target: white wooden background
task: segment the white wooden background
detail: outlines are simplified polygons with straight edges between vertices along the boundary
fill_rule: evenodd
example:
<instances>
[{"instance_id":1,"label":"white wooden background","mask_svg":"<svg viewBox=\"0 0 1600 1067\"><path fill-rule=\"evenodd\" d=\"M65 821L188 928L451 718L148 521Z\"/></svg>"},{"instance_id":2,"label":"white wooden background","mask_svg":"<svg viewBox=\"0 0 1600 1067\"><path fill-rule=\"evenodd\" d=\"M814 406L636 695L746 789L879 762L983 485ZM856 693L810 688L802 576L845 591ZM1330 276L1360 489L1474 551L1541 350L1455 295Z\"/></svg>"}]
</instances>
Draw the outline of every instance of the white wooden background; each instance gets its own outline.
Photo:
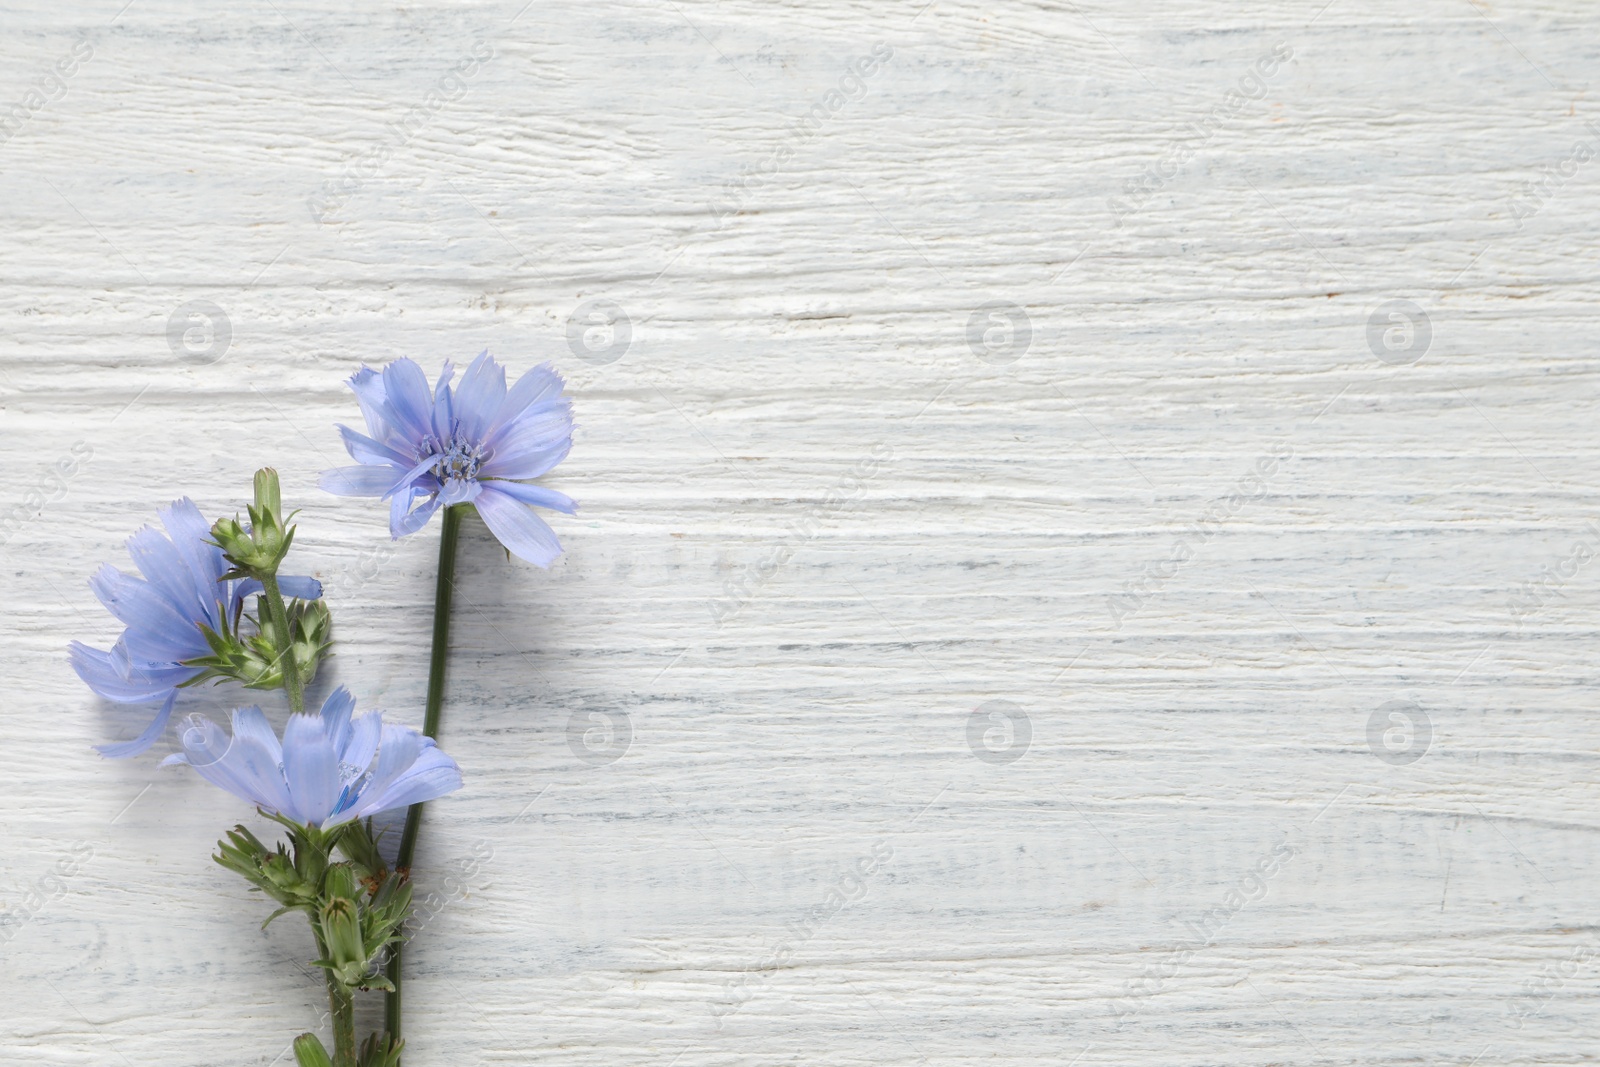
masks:
<instances>
[{"instance_id":1,"label":"white wooden background","mask_svg":"<svg viewBox=\"0 0 1600 1067\"><path fill-rule=\"evenodd\" d=\"M1572 1064L1600 1059L1596 624L1600 603L1597 262L1600 14L1579 0L988 2L433 0L411 5L6 0L0 7L0 107L20 106L0 154L0 661L6 682L0 861L0 1063L280 1066L324 1005L303 923L256 929L267 908L207 857L221 830L252 811L183 772L96 758L90 744L136 731L139 716L94 700L67 669L65 643L116 636L84 581L160 503L187 492L213 515L237 509L256 465L277 465L303 522L298 559L327 582L340 649L321 680L419 723L437 528L391 547L381 506L320 495L316 472L345 461L332 425L358 417L342 380L363 361L468 359L486 346L519 370L550 359L569 377L581 426L572 456L550 481L584 505L556 524L568 552L549 574L509 561L469 522L444 741L469 783L427 819L419 883L446 903L411 953L409 1065ZM240 701L236 688L192 695L184 711ZM1409 300L1426 331L1387 316Z\"/></svg>"}]
</instances>

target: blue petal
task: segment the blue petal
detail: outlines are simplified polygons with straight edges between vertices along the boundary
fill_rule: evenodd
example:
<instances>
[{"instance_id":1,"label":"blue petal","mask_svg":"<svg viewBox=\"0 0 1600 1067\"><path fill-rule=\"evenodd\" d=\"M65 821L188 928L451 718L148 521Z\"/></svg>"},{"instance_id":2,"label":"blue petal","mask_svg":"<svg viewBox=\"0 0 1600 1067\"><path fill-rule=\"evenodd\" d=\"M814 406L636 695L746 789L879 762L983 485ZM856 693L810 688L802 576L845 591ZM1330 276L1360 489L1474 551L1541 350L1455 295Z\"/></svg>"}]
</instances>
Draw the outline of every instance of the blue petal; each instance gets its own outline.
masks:
<instances>
[{"instance_id":1,"label":"blue petal","mask_svg":"<svg viewBox=\"0 0 1600 1067\"><path fill-rule=\"evenodd\" d=\"M275 767L283 758L282 747L265 716L258 706L248 706L234 709L232 716L233 735L236 741L241 741L259 749Z\"/></svg>"},{"instance_id":2,"label":"blue petal","mask_svg":"<svg viewBox=\"0 0 1600 1067\"><path fill-rule=\"evenodd\" d=\"M126 546L130 556L152 590L164 597L179 614L190 617L203 602L199 598L194 575L180 552L164 534L152 527L146 526L135 532L128 540Z\"/></svg>"},{"instance_id":3,"label":"blue petal","mask_svg":"<svg viewBox=\"0 0 1600 1067\"><path fill-rule=\"evenodd\" d=\"M426 492L433 491L438 483L438 477L428 474L438 461L437 455L429 455L421 459L413 466L393 478L390 486L382 497L388 498L409 489L416 489Z\"/></svg>"},{"instance_id":4,"label":"blue petal","mask_svg":"<svg viewBox=\"0 0 1600 1067\"><path fill-rule=\"evenodd\" d=\"M158 514L178 551L184 556L196 591L196 600L209 621L214 616L216 598L216 586L227 568L220 548L209 542L210 526L194 503L187 498L181 498Z\"/></svg>"},{"instance_id":5,"label":"blue petal","mask_svg":"<svg viewBox=\"0 0 1600 1067\"><path fill-rule=\"evenodd\" d=\"M335 688L326 698L320 710L325 732L337 749L343 749L347 743L351 718L355 705L355 698L348 688L342 685Z\"/></svg>"},{"instance_id":6,"label":"blue petal","mask_svg":"<svg viewBox=\"0 0 1600 1067\"><path fill-rule=\"evenodd\" d=\"M524 484L510 481L497 480L485 483L486 487L504 494L525 504L547 508L573 515L577 509L577 503L565 494L542 486Z\"/></svg>"},{"instance_id":7,"label":"blue petal","mask_svg":"<svg viewBox=\"0 0 1600 1067\"><path fill-rule=\"evenodd\" d=\"M287 803L287 794L272 751L263 749L260 734L263 728L274 749L278 745L259 708L236 708L233 714L234 733L231 738L215 724L202 716L190 716L190 725L180 734L184 754L170 757L162 764L186 763L208 781L239 797L270 811L283 812Z\"/></svg>"},{"instance_id":8,"label":"blue petal","mask_svg":"<svg viewBox=\"0 0 1600 1067\"><path fill-rule=\"evenodd\" d=\"M431 413L431 424L434 436L441 440L448 440L454 434L452 393L448 385L454 373L452 364L447 359L443 365L434 393L433 405Z\"/></svg>"},{"instance_id":9,"label":"blue petal","mask_svg":"<svg viewBox=\"0 0 1600 1067\"><path fill-rule=\"evenodd\" d=\"M349 719L353 700L342 686L323 703L322 715L291 715L281 746L258 707L235 709L231 737L203 716L192 716L180 739L183 751L164 760L162 765L187 764L212 783L259 806L302 823L328 828L353 819L435 798L461 787L460 769L429 740L410 728L383 724L379 711ZM342 746L336 743L335 733L348 734Z\"/></svg>"},{"instance_id":10,"label":"blue petal","mask_svg":"<svg viewBox=\"0 0 1600 1067\"><path fill-rule=\"evenodd\" d=\"M506 455L513 456L533 452L550 451L569 441L573 430L570 403L562 399L555 405L531 410L523 416L505 426L493 436L487 446L491 463L495 458Z\"/></svg>"},{"instance_id":11,"label":"blue petal","mask_svg":"<svg viewBox=\"0 0 1600 1067\"><path fill-rule=\"evenodd\" d=\"M375 710L354 719L340 755L341 762L362 772L367 770L377 752L383 728L382 713Z\"/></svg>"},{"instance_id":12,"label":"blue petal","mask_svg":"<svg viewBox=\"0 0 1600 1067\"><path fill-rule=\"evenodd\" d=\"M479 514L500 542L515 555L538 566L547 568L561 553L560 543L551 528L528 507L487 483L475 503Z\"/></svg>"},{"instance_id":13,"label":"blue petal","mask_svg":"<svg viewBox=\"0 0 1600 1067\"><path fill-rule=\"evenodd\" d=\"M423 750L425 739L418 731L404 726L382 724L376 764L373 768L366 792L373 795L385 789L414 763Z\"/></svg>"},{"instance_id":14,"label":"blue petal","mask_svg":"<svg viewBox=\"0 0 1600 1067\"><path fill-rule=\"evenodd\" d=\"M288 815L293 804L283 774L284 751L259 707L252 706L233 710L233 739L227 756L220 766L235 777L243 790L235 793L274 811Z\"/></svg>"},{"instance_id":15,"label":"blue petal","mask_svg":"<svg viewBox=\"0 0 1600 1067\"><path fill-rule=\"evenodd\" d=\"M283 774L288 786L292 808L290 817L309 825L319 825L333 813L343 790L338 771L338 754L324 728L323 720L316 716L296 714L291 716L285 730L283 742Z\"/></svg>"},{"instance_id":16,"label":"blue petal","mask_svg":"<svg viewBox=\"0 0 1600 1067\"><path fill-rule=\"evenodd\" d=\"M172 712L177 693L174 689L166 698L156 716L142 733L132 741L121 743L94 746L102 756L110 758L127 758L144 752L156 742L164 733Z\"/></svg>"},{"instance_id":17,"label":"blue petal","mask_svg":"<svg viewBox=\"0 0 1600 1067\"><path fill-rule=\"evenodd\" d=\"M467 369L454 395L454 414L459 421L462 435L471 442L480 443L485 439L506 396L505 371L486 351L478 356Z\"/></svg>"},{"instance_id":18,"label":"blue petal","mask_svg":"<svg viewBox=\"0 0 1600 1067\"><path fill-rule=\"evenodd\" d=\"M386 440L394 430L383 416L384 404L386 398L381 375L364 365L347 382L356 396L370 433L378 441Z\"/></svg>"},{"instance_id":19,"label":"blue petal","mask_svg":"<svg viewBox=\"0 0 1600 1067\"><path fill-rule=\"evenodd\" d=\"M394 481L396 470L392 465L378 465L364 464L333 469L323 472L319 480L319 486L323 491L341 497L382 496Z\"/></svg>"},{"instance_id":20,"label":"blue petal","mask_svg":"<svg viewBox=\"0 0 1600 1067\"><path fill-rule=\"evenodd\" d=\"M398 428L406 438L414 442L419 442L432 431L432 403L425 375L413 361L404 358L393 361L383 369L383 380L386 397L385 412L390 422Z\"/></svg>"},{"instance_id":21,"label":"blue petal","mask_svg":"<svg viewBox=\"0 0 1600 1067\"><path fill-rule=\"evenodd\" d=\"M439 494L433 494L423 504L409 511L399 510L403 498L395 497L396 510L391 513L391 535L395 539L414 533L425 525L440 506Z\"/></svg>"},{"instance_id":22,"label":"blue petal","mask_svg":"<svg viewBox=\"0 0 1600 1067\"><path fill-rule=\"evenodd\" d=\"M174 667L152 670L127 667L110 653L74 641L68 646L71 665L82 681L98 696L119 703L143 703L165 698L169 691L198 674L198 668Z\"/></svg>"},{"instance_id":23,"label":"blue petal","mask_svg":"<svg viewBox=\"0 0 1600 1067\"><path fill-rule=\"evenodd\" d=\"M513 421L532 405L559 397L564 386L563 380L549 364L543 364L528 371L508 390L490 428L491 433Z\"/></svg>"},{"instance_id":24,"label":"blue petal","mask_svg":"<svg viewBox=\"0 0 1600 1067\"><path fill-rule=\"evenodd\" d=\"M453 760L437 748L430 745L399 775L390 781L380 790L369 789L363 792L359 806L354 812L355 817L367 817L379 812L432 800L461 788L463 783L459 768Z\"/></svg>"},{"instance_id":25,"label":"blue petal","mask_svg":"<svg viewBox=\"0 0 1600 1067\"><path fill-rule=\"evenodd\" d=\"M497 453L480 467L480 477L503 479L533 479L546 474L563 460L571 450L571 440L567 439L552 447L542 447L520 453Z\"/></svg>"},{"instance_id":26,"label":"blue petal","mask_svg":"<svg viewBox=\"0 0 1600 1067\"><path fill-rule=\"evenodd\" d=\"M341 424L338 428L348 453L359 462L365 464L388 464L403 469L413 461L410 455L398 450L394 447L362 434Z\"/></svg>"},{"instance_id":27,"label":"blue petal","mask_svg":"<svg viewBox=\"0 0 1600 1067\"><path fill-rule=\"evenodd\" d=\"M315 600L320 598L322 594L322 586L320 581L309 577L280 575L278 579L280 591L285 597L306 600Z\"/></svg>"},{"instance_id":28,"label":"blue petal","mask_svg":"<svg viewBox=\"0 0 1600 1067\"><path fill-rule=\"evenodd\" d=\"M205 641L195 622L178 611L169 601L146 582L123 574L105 564L90 581L91 587L104 606L128 628L122 637L134 659L175 665L181 660L204 654Z\"/></svg>"}]
</instances>

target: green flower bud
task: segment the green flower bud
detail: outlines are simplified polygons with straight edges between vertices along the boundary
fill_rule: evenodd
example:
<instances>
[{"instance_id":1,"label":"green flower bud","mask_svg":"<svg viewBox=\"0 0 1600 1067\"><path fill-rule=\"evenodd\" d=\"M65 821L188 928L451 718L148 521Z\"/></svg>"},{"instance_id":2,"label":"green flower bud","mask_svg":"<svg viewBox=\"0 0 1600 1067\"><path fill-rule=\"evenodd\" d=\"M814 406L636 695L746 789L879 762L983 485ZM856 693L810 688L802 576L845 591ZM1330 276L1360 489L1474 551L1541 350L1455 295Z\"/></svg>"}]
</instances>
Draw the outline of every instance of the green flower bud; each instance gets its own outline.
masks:
<instances>
[{"instance_id":1,"label":"green flower bud","mask_svg":"<svg viewBox=\"0 0 1600 1067\"><path fill-rule=\"evenodd\" d=\"M330 967L345 985L357 985L366 970L366 958L365 947L361 936L359 906L355 900L343 897L336 897L322 904L321 924L327 947Z\"/></svg>"},{"instance_id":2,"label":"green flower bud","mask_svg":"<svg viewBox=\"0 0 1600 1067\"><path fill-rule=\"evenodd\" d=\"M318 962L328 969L339 983L347 987L359 987L365 985L373 954L363 933L365 894L349 864L337 864L328 868L325 890L318 917L321 938L327 957Z\"/></svg>"},{"instance_id":3,"label":"green flower bud","mask_svg":"<svg viewBox=\"0 0 1600 1067\"><path fill-rule=\"evenodd\" d=\"M290 620L292 653L304 683L308 684L314 679L321 660L331 647L331 612L324 601L303 601L295 600L290 602L287 612Z\"/></svg>"},{"instance_id":4,"label":"green flower bud","mask_svg":"<svg viewBox=\"0 0 1600 1067\"><path fill-rule=\"evenodd\" d=\"M332 1067L332 1061L324 1046L314 1034L307 1032L294 1039L293 1046L298 1067Z\"/></svg>"},{"instance_id":5,"label":"green flower bud","mask_svg":"<svg viewBox=\"0 0 1600 1067\"><path fill-rule=\"evenodd\" d=\"M212 858L221 865L239 874L281 906L263 924L290 910L314 911L325 858L319 863L297 839L295 855L291 858L281 844L275 851L269 850L247 829L241 825L228 832L227 839L219 842L219 852Z\"/></svg>"},{"instance_id":6,"label":"green flower bud","mask_svg":"<svg viewBox=\"0 0 1600 1067\"><path fill-rule=\"evenodd\" d=\"M295 528L286 526L286 520L282 513L281 494L277 473L272 468L264 468L256 473L254 483L254 504L247 507L249 525L242 524L238 518L218 520L212 527L212 537L234 568L224 576L228 578L251 577L264 580L275 575L293 542Z\"/></svg>"},{"instance_id":7,"label":"green flower bud","mask_svg":"<svg viewBox=\"0 0 1600 1067\"><path fill-rule=\"evenodd\" d=\"M280 485L276 471L271 468L262 468L255 473L253 483L255 503L257 508L274 515L280 515L282 510Z\"/></svg>"},{"instance_id":8,"label":"green flower bud","mask_svg":"<svg viewBox=\"0 0 1600 1067\"><path fill-rule=\"evenodd\" d=\"M255 634L246 636L239 632L237 624L225 619L222 633L201 626L212 655L184 661L185 666L205 668L202 673L184 684L190 687L211 679L231 679L253 689L274 689L284 687L283 663L279 651L285 643L264 599L258 596L255 616L245 616L258 627ZM304 685L315 678L320 663L331 647L331 613L323 601L290 600L286 607L290 630L287 643Z\"/></svg>"}]
</instances>

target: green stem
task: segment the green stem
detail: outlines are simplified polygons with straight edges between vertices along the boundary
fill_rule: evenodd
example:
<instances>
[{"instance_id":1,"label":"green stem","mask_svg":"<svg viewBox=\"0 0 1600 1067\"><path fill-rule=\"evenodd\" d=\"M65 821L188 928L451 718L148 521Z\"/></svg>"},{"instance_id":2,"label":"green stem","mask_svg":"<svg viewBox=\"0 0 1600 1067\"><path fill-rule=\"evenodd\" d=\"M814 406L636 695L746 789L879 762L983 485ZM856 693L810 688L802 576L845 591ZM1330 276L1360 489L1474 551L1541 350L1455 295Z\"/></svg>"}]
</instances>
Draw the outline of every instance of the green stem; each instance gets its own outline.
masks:
<instances>
[{"instance_id":1,"label":"green stem","mask_svg":"<svg viewBox=\"0 0 1600 1067\"><path fill-rule=\"evenodd\" d=\"M357 1050L354 1020L354 998L352 992L341 988L331 972L326 972L326 983L333 1029L334 1045L333 1061L334 1067L357 1067ZM329 952L318 925L314 919L310 925L321 957L326 958Z\"/></svg>"},{"instance_id":2,"label":"green stem","mask_svg":"<svg viewBox=\"0 0 1600 1067\"><path fill-rule=\"evenodd\" d=\"M464 505L454 505L444 509L439 550L430 662L423 733L431 738L437 737L440 724L449 641L449 631L455 566L460 527ZM385 972L394 989L385 993L385 1024L391 1041L398 1042L402 1036L402 941L397 941L391 948ZM419 803L409 807L395 867L408 878L416 845L423 805Z\"/></svg>"},{"instance_id":3,"label":"green stem","mask_svg":"<svg viewBox=\"0 0 1600 1067\"><path fill-rule=\"evenodd\" d=\"M278 653L285 686L292 712L304 713L304 688L293 650L293 635L290 628L287 610L275 575L269 575L261 579L268 608L275 628L282 637Z\"/></svg>"},{"instance_id":4,"label":"green stem","mask_svg":"<svg viewBox=\"0 0 1600 1067\"><path fill-rule=\"evenodd\" d=\"M357 1051L354 1020L354 998L350 991L341 989L331 973L326 980L333 1024L334 1048L333 1061L335 1067L357 1067Z\"/></svg>"}]
</instances>

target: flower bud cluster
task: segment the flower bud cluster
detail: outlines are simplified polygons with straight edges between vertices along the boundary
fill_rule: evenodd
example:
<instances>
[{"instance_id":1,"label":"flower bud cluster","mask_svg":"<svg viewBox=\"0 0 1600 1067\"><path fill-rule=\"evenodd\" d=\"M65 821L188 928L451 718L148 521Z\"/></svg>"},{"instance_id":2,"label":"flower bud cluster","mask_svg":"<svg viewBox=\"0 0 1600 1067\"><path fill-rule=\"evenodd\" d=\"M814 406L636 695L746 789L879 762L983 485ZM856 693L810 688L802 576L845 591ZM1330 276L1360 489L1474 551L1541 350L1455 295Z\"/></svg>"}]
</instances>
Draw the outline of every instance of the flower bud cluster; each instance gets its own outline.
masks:
<instances>
[{"instance_id":1,"label":"flower bud cluster","mask_svg":"<svg viewBox=\"0 0 1600 1067\"><path fill-rule=\"evenodd\" d=\"M212 536L233 568L224 578L246 577L264 581L274 577L293 543L294 527L288 526L282 512L281 491L277 472L271 468L263 468L256 473L254 480L254 503L246 506L250 522L243 525L238 518L218 520L212 527Z\"/></svg>"},{"instance_id":2,"label":"flower bud cluster","mask_svg":"<svg viewBox=\"0 0 1600 1067\"><path fill-rule=\"evenodd\" d=\"M321 956L315 963L327 971L332 994L349 999L356 991L393 989L381 968L388 947L399 939L401 929L411 913L412 887L402 874L383 868L369 822L356 820L326 831L274 816L288 831L288 841L270 849L241 824L230 831L213 859L241 876L280 906L262 925L289 911L307 913ZM364 1044L357 1059L358 1067L397 1067L402 1043L390 1041L387 1034L373 1034ZM333 1061L318 1038L310 1033L298 1037L293 1045L299 1067L332 1067Z\"/></svg>"}]
</instances>

